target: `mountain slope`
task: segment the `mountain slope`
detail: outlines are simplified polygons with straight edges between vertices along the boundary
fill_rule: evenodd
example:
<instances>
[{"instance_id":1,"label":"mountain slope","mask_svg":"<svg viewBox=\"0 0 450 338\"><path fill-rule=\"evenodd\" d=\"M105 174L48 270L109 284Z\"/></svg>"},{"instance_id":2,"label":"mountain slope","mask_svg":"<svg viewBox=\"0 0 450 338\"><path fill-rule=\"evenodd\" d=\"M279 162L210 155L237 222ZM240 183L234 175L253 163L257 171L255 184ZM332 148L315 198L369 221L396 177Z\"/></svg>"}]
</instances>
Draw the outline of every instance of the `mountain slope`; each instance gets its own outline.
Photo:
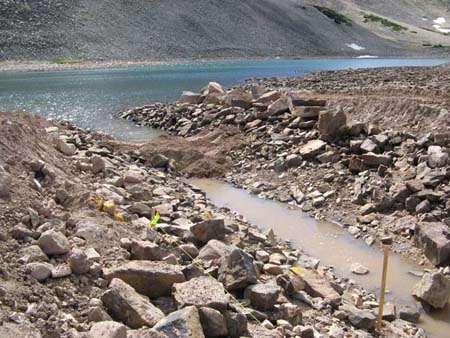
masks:
<instances>
[{"instance_id":1,"label":"mountain slope","mask_svg":"<svg viewBox=\"0 0 450 338\"><path fill-rule=\"evenodd\" d=\"M0 60L29 60L58 58L136 60L148 59L157 60L196 58L233 57L343 55L355 56L363 54L392 55L420 54L420 51L404 50L405 44L378 36L355 21L350 24L339 24L306 1L292 0L132 0L1 0L0 5ZM321 1L326 4L348 10L350 2L338 1Z\"/></svg>"}]
</instances>

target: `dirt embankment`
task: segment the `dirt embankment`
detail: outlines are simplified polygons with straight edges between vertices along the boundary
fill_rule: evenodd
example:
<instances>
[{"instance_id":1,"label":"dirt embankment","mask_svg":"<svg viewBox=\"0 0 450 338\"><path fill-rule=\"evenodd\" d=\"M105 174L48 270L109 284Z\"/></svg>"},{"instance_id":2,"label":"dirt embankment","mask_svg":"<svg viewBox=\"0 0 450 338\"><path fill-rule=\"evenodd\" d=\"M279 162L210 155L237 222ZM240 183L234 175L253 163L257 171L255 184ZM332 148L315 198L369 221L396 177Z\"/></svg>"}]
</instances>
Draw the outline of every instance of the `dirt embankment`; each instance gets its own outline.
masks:
<instances>
[{"instance_id":1,"label":"dirt embankment","mask_svg":"<svg viewBox=\"0 0 450 338\"><path fill-rule=\"evenodd\" d=\"M395 238L393 249L424 263L423 253L435 264L445 263L450 257L447 250L450 246L445 234L448 228L450 207L448 203L450 171L448 156L450 135L450 101L449 88L450 70L447 66L426 68L395 68L333 72L322 72L305 79L287 78L263 79L227 92L214 83L208 86L201 95L187 94L180 97L185 103L147 106L124 112L122 116L136 123L166 130L185 138L173 136L158 141L158 149L177 153L181 170L188 167L187 174L197 176L204 172L204 162L199 161L198 171L192 161L185 162L179 152L196 139L208 141L208 135L217 135L230 128L239 128L243 142L236 143L224 133L221 142L209 142L210 154L222 154L217 159L229 158L234 167L222 166L223 172L210 171L231 182L261 196L299 205L313 216L337 221L347 227L352 234L372 245L388 234ZM441 229L443 233L430 233L431 229ZM433 250L428 243L436 243Z\"/></svg>"}]
</instances>

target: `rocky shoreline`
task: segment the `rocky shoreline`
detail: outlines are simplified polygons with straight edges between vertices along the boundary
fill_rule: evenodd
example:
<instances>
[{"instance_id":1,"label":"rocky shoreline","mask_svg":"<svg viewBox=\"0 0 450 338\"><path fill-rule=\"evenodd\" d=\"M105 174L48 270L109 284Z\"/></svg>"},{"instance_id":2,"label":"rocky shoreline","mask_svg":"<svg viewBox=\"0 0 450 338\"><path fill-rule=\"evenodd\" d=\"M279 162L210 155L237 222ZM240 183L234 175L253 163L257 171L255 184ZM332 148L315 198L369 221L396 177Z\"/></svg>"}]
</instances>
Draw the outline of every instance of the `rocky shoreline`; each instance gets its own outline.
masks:
<instances>
[{"instance_id":1,"label":"rocky shoreline","mask_svg":"<svg viewBox=\"0 0 450 338\"><path fill-rule=\"evenodd\" d=\"M377 303L376 296L337 276L328 268L300 263L303 253L278 240L271 232L263 233L230 210L217 208L209 202L201 191L184 182L172 160L160 154L153 155L149 164L138 150L115 151L121 144L104 136L86 132L64 123L51 122L24 114L1 113L0 118L0 147L1 151L0 200L2 211L0 222L0 336L9 338L25 335L32 337L114 338L175 337L340 337L344 335L355 337L371 337L374 329ZM384 336L425 337L425 333L407 321L417 322L418 310L406 307L397 309L399 318L392 314L392 307L386 307ZM155 228L148 227L156 209L162 217Z\"/></svg>"}]
</instances>

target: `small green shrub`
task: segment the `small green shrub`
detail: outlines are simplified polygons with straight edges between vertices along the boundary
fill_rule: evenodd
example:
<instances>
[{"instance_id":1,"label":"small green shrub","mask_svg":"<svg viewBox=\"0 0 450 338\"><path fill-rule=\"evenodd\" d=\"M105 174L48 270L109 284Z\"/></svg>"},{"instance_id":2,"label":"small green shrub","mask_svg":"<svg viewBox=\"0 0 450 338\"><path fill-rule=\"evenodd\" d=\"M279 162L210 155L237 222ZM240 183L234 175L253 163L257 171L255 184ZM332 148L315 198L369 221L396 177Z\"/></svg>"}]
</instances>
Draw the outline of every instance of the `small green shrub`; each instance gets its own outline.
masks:
<instances>
[{"instance_id":1,"label":"small green shrub","mask_svg":"<svg viewBox=\"0 0 450 338\"><path fill-rule=\"evenodd\" d=\"M329 18L335 21L335 23L340 24L345 24L349 26L352 26L351 19L340 13L336 11L329 8L315 5L313 7L320 11L322 13Z\"/></svg>"},{"instance_id":2,"label":"small green shrub","mask_svg":"<svg viewBox=\"0 0 450 338\"><path fill-rule=\"evenodd\" d=\"M389 20L385 18L371 14L365 13L363 13L364 21L365 22L378 22L385 26L390 28L394 31L399 32L403 30L408 30L407 28L403 26Z\"/></svg>"}]
</instances>

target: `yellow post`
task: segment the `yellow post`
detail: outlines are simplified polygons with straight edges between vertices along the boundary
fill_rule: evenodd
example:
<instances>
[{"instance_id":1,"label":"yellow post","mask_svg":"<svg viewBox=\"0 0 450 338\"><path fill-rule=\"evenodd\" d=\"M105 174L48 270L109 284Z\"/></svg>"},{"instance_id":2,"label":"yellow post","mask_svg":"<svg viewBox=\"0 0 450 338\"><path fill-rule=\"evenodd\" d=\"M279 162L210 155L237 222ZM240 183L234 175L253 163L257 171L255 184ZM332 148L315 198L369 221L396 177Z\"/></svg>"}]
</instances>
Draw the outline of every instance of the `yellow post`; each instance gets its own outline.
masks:
<instances>
[{"instance_id":1,"label":"yellow post","mask_svg":"<svg viewBox=\"0 0 450 338\"><path fill-rule=\"evenodd\" d=\"M379 335L381 335L382 325L382 320L384 305L385 295L387 276L388 261L389 253L389 246L392 242L392 239L390 237L386 237L381 240L383 244L384 253L383 266L381 285L380 293L379 308L377 323L377 331Z\"/></svg>"}]
</instances>

